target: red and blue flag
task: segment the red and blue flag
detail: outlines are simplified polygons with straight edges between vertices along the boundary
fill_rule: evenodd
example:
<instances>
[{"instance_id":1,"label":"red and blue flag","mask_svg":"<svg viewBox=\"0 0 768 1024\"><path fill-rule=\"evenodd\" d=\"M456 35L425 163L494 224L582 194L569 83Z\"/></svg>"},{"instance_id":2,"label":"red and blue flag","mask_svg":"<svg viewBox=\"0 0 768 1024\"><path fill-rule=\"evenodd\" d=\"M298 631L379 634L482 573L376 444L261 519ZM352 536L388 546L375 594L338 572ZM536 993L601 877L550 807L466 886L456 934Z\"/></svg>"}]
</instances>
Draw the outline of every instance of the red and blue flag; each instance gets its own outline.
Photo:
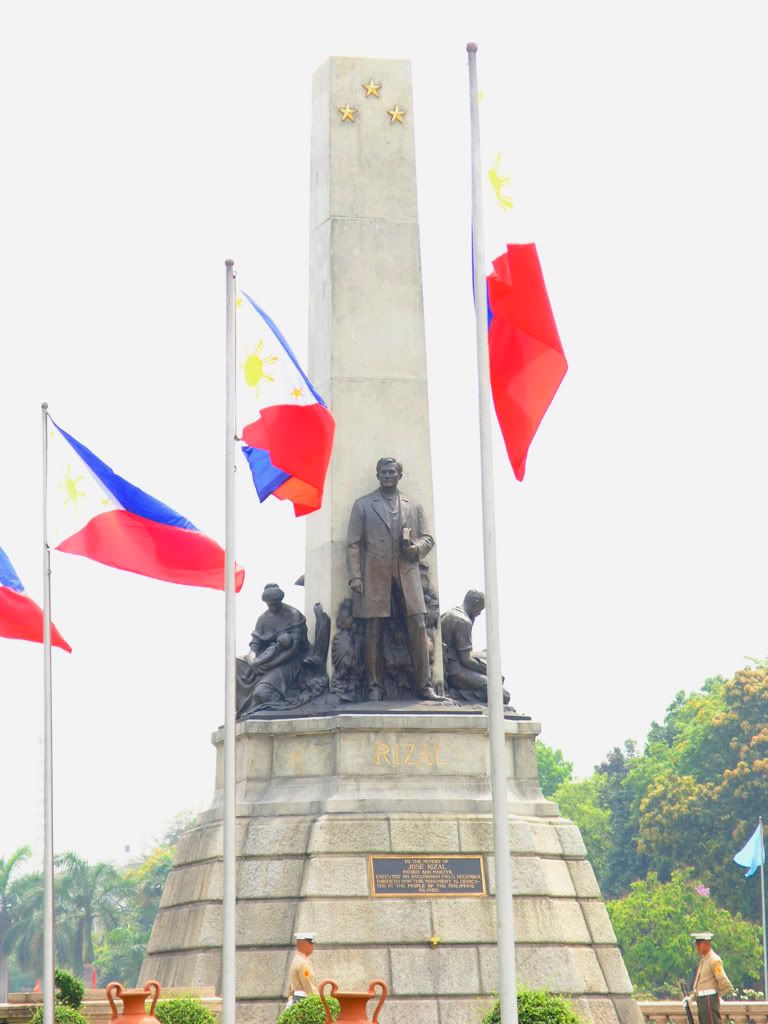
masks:
<instances>
[{"instance_id":1,"label":"red and blue flag","mask_svg":"<svg viewBox=\"0 0 768 1024\"><path fill-rule=\"evenodd\" d=\"M22 583L5 551L0 547L0 637L43 643L43 611L25 592ZM55 626L51 623L51 644L71 653L71 648Z\"/></svg>"},{"instance_id":2,"label":"red and blue flag","mask_svg":"<svg viewBox=\"0 0 768 1024\"><path fill-rule=\"evenodd\" d=\"M251 316L247 322L238 321L239 347L241 354L238 394L239 419L249 421L241 431L244 452L259 499L263 503L270 495L293 502L296 517L305 515L320 508L333 445L335 422L324 400L312 384L280 330L266 312L246 293L244 297L269 328L273 337L267 342L258 337L257 320ZM250 422L251 411L259 417Z\"/></svg>"},{"instance_id":3,"label":"red and blue flag","mask_svg":"<svg viewBox=\"0 0 768 1024\"><path fill-rule=\"evenodd\" d=\"M115 568L171 583L224 590L225 552L221 546L203 533L189 520L164 503L123 478L78 440L50 420L49 462L53 471L49 479L50 527L58 536L53 545L56 550L82 556ZM236 591L241 590L245 573L239 566L236 570Z\"/></svg>"}]
</instances>

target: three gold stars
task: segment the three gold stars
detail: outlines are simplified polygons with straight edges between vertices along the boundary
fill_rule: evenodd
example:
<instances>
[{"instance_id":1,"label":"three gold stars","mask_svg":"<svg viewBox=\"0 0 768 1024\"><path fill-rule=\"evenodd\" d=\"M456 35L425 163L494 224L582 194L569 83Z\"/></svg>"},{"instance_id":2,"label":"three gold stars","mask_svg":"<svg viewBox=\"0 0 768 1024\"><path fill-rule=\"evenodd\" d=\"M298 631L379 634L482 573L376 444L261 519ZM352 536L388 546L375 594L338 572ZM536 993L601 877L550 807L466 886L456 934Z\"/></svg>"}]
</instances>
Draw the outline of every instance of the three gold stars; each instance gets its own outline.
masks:
<instances>
[{"instance_id":1,"label":"three gold stars","mask_svg":"<svg viewBox=\"0 0 768 1024\"><path fill-rule=\"evenodd\" d=\"M382 82L377 83L372 76L369 81L361 84L366 99L371 97L381 99L380 90L384 87ZM352 123L357 123L356 116L359 113L358 108L352 107L348 102L342 107L336 108L341 116L341 123L348 121ZM390 124L404 124L404 118L407 111L400 108L398 103L395 103L394 107L386 112L390 118Z\"/></svg>"}]
</instances>

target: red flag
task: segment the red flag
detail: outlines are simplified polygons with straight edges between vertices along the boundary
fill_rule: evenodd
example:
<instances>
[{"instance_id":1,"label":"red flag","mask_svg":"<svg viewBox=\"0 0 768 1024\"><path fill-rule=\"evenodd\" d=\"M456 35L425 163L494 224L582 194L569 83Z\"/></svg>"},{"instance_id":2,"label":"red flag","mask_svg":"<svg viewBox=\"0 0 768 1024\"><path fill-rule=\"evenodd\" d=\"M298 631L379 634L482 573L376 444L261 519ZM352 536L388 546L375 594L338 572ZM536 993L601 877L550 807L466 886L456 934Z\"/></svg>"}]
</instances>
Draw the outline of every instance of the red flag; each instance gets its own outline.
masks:
<instances>
[{"instance_id":1,"label":"red flag","mask_svg":"<svg viewBox=\"0 0 768 1024\"><path fill-rule=\"evenodd\" d=\"M488 277L490 377L495 409L509 459L518 480L523 481L528 450L542 419L567 371L567 364L547 294L535 244L507 245L507 251L493 262L494 271Z\"/></svg>"},{"instance_id":2,"label":"red flag","mask_svg":"<svg viewBox=\"0 0 768 1024\"><path fill-rule=\"evenodd\" d=\"M42 609L25 593L22 583L5 551L0 546L0 637L43 643L44 626ZM58 631L54 624L51 624L51 644L71 653L71 648Z\"/></svg>"},{"instance_id":3,"label":"red flag","mask_svg":"<svg viewBox=\"0 0 768 1024\"><path fill-rule=\"evenodd\" d=\"M16 592L0 585L0 637L12 639L20 639L39 643L43 643L43 610L25 594ZM51 644L69 652L73 650L52 622L51 627Z\"/></svg>"}]
</instances>

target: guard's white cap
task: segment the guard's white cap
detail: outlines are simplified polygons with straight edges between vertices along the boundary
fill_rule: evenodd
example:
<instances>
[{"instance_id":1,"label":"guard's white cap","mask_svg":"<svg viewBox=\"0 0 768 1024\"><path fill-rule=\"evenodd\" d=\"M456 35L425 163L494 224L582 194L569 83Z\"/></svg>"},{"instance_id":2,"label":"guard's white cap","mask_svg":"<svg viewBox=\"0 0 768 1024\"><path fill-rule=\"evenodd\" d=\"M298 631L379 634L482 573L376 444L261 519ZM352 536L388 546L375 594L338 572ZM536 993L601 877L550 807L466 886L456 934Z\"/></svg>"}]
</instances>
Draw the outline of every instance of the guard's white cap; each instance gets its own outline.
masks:
<instances>
[{"instance_id":1,"label":"guard's white cap","mask_svg":"<svg viewBox=\"0 0 768 1024\"><path fill-rule=\"evenodd\" d=\"M711 941L713 937L713 932L698 932L696 933L691 933L691 936L694 942L703 941Z\"/></svg>"},{"instance_id":2,"label":"guard's white cap","mask_svg":"<svg viewBox=\"0 0 768 1024\"><path fill-rule=\"evenodd\" d=\"M294 934L294 941L307 941L314 942L316 938L316 933L312 932L298 932Z\"/></svg>"}]
</instances>

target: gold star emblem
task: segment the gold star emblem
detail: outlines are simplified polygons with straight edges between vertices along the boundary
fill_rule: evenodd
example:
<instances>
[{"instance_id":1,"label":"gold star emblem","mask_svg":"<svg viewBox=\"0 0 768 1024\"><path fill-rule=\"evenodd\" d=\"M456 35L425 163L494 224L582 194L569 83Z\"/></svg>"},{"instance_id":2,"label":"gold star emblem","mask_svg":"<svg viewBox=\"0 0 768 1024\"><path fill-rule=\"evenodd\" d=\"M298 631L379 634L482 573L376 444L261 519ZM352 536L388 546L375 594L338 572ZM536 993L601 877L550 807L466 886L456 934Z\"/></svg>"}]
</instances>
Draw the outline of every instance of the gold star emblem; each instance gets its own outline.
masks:
<instances>
[{"instance_id":1,"label":"gold star emblem","mask_svg":"<svg viewBox=\"0 0 768 1024\"><path fill-rule=\"evenodd\" d=\"M381 83L376 84L372 77L367 84L363 83L362 87L365 91L366 98L367 97L373 96L379 99L379 91L382 86Z\"/></svg>"},{"instance_id":2,"label":"gold star emblem","mask_svg":"<svg viewBox=\"0 0 768 1024\"><path fill-rule=\"evenodd\" d=\"M391 118L391 123L394 124L396 122L403 124L403 119L406 111L400 109L396 102L394 109L386 111Z\"/></svg>"},{"instance_id":3,"label":"gold star emblem","mask_svg":"<svg viewBox=\"0 0 768 1024\"><path fill-rule=\"evenodd\" d=\"M339 112L342 116L341 119L342 123L345 121L349 121L354 122L354 116L357 112L356 108L353 108L347 103L344 107L338 108Z\"/></svg>"}]
</instances>

